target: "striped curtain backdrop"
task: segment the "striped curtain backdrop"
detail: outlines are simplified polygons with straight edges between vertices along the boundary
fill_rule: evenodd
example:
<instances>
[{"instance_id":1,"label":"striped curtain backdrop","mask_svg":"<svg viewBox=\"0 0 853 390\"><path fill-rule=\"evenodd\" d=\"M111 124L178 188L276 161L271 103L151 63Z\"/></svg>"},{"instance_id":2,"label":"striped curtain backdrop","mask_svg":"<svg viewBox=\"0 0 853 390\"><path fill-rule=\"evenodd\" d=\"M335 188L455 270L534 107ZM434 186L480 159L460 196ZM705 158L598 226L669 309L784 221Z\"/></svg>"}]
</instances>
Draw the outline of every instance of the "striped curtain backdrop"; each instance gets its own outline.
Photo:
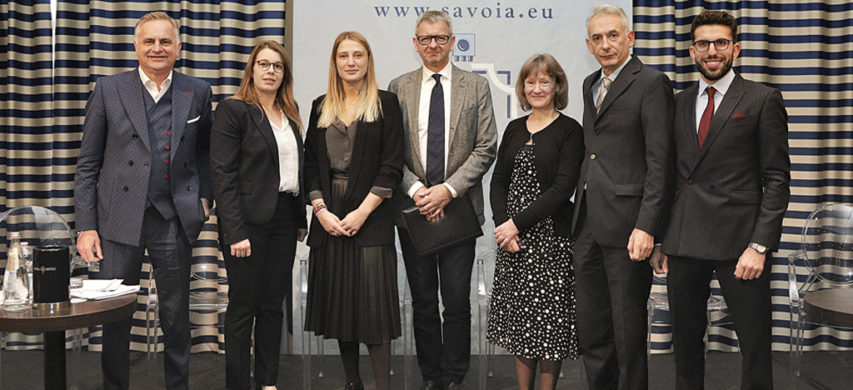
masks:
<instances>
[{"instance_id":1,"label":"striped curtain backdrop","mask_svg":"<svg viewBox=\"0 0 853 390\"><path fill-rule=\"evenodd\" d=\"M773 350L785 351L789 349L790 335L787 255L800 247L803 224L809 213L825 203L853 203L853 28L853 3L845 1L804 1L782 0L760 1L699 1L635 0L634 7L635 53L645 62L667 73L678 92L700 78L688 53L690 25L694 17L705 9L729 11L737 18L742 51L733 68L746 78L781 89L789 116L789 141L791 161L791 199L784 223L781 248L775 255L772 268ZM806 333L806 350L832 350L853 347L853 333L820 326ZM710 349L731 350L736 343L734 331L729 327L711 327L709 337ZM671 346L668 328L653 328L652 345L656 350L669 350ZM805 274L805 269L798 269L798 273Z\"/></svg>"},{"instance_id":2,"label":"striped curtain backdrop","mask_svg":"<svg viewBox=\"0 0 853 390\"><path fill-rule=\"evenodd\" d=\"M4 103L1 110L3 130L0 134L0 209L26 205L50 206L73 224L73 181L88 96L99 77L127 71L139 65L133 46L134 25L141 16L152 11L165 11L179 22L182 48L175 70L204 80L213 87L214 104L237 91L247 58L258 40L276 40L283 43L285 34L285 0L239 0L103 1L58 0L55 31L55 65L51 67L51 29L50 0L28 1L4 1L0 7L0 82ZM193 328L193 351L223 351L222 330L210 325L221 321L222 310L195 310L191 312L191 324L205 325ZM218 273L206 271L205 278L226 275L218 244L215 217L205 227L193 251L193 271L200 273L206 263L218 264ZM133 323L131 349L144 351L147 347L145 311L148 300L148 276L151 267L146 263L143 267L142 291ZM85 332L84 346L100 351L100 326ZM191 291L227 289L227 285L198 279L192 280ZM10 346L35 346L40 337L14 334L9 337ZM154 350L162 350L162 344L157 344Z\"/></svg>"},{"instance_id":3,"label":"striped curtain backdrop","mask_svg":"<svg viewBox=\"0 0 853 390\"><path fill-rule=\"evenodd\" d=\"M60 157L53 151L56 140L52 130L51 108L53 107L51 27L50 0L0 1L0 98L2 102L0 109L0 198L0 210L32 205L50 207L54 205L51 199L55 175L54 158ZM3 259L5 259L5 233L1 244ZM72 194L68 193L63 196L70 198Z\"/></svg>"}]
</instances>

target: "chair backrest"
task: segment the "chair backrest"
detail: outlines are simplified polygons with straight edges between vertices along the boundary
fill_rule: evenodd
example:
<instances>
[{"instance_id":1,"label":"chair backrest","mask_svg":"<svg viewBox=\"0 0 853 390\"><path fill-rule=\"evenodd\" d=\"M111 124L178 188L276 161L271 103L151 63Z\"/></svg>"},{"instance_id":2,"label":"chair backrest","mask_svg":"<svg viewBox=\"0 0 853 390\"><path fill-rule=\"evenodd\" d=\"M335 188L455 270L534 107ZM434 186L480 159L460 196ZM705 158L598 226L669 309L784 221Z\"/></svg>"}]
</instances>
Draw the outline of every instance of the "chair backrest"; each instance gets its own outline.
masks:
<instances>
[{"instance_id":1,"label":"chair backrest","mask_svg":"<svg viewBox=\"0 0 853 390\"><path fill-rule=\"evenodd\" d=\"M52 210L38 206L26 206L9 209L0 214L0 255L3 267L5 267L6 254L9 243L9 232L20 232L22 242L27 242L31 248L50 245L67 246L72 254L76 254L75 238L70 226L59 214Z\"/></svg>"},{"instance_id":2,"label":"chair backrest","mask_svg":"<svg viewBox=\"0 0 853 390\"><path fill-rule=\"evenodd\" d=\"M809 269L809 273L800 291L812 291L830 288L847 287L853 287L853 206L846 204L828 204L820 207L809 215L804 225L802 235L802 249L804 265Z\"/></svg>"}]
</instances>

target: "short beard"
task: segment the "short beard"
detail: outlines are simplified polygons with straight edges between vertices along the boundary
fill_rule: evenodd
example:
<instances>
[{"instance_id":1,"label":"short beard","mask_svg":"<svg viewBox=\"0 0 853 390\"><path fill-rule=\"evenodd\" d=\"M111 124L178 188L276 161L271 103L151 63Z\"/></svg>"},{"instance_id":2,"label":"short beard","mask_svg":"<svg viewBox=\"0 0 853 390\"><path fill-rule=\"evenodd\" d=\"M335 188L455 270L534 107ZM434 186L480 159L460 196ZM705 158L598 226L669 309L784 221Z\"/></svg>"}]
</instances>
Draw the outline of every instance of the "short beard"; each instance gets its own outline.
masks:
<instances>
[{"instance_id":1,"label":"short beard","mask_svg":"<svg viewBox=\"0 0 853 390\"><path fill-rule=\"evenodd\" d=\"M716 81L720 79L726 75L730 70L732 66L733 62L733 58L728 58L723 62L719 75L713 76L709 71L705 69L701 63L702 59L695 61L698 71L703 75L706 80L711 81Z\"/></svg>"}]
</instances>

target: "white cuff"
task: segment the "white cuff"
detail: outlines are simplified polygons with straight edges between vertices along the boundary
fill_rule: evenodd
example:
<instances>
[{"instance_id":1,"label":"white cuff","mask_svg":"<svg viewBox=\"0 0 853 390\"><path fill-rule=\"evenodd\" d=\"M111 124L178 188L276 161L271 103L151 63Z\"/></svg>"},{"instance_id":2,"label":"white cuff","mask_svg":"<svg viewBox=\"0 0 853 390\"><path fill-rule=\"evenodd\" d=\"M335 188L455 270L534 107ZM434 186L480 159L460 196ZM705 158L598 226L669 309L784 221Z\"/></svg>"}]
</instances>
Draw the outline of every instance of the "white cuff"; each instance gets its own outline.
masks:
<instances>
[{"instance_id":1,"label":"white cuff","mask_svg":"<svg viewBox=\"0 0 853 390\"><path fill-rule=\"evenodd\" d=\"M452 195L453 198L457 198L458 196L458 194L454 188L446 182L443 183L443 185L448 188L448 189Z\"/></svg>"},{"instance_id":2,"label":"white cuff","mask_svg":"<svg viewBox=\"0 0 853 390\"><path fill-rule=\"evenodd\" d=\"M409 189L407 193L410 198L413 198L416 193L420 188L425 187L424 184L419 181L416 181Z\"/></svg>"}]
</instances>

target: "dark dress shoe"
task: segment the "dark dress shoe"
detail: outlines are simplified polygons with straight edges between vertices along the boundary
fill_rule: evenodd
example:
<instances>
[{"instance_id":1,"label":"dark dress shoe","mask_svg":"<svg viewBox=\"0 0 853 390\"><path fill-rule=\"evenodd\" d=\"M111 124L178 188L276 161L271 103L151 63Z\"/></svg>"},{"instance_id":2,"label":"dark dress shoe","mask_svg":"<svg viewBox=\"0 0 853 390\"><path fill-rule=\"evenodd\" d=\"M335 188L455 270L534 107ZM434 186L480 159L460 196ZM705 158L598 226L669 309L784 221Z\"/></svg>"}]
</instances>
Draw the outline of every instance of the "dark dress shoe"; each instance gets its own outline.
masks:
<instances>
[{"instance_id":1,"label":"dark dress shoe","mask_svg":"<svg viewBox=\"0 0 853 390\"><path fill-rule=\"evenodd\" d=\"M445 388L445 390L457 390L461 389L461 385L454 382L450 382Z\"/></svg>"},{"instance_id":2,"label":"dark dress shoe","mask_svg":"<svg viewBox=\"0 0 853 390\"><path fill-rule=\"evenodd\" d=\"M345 385L344 389L347 390L364 390L364 387L362 383L350 382L349 382Z\"/></svg>"},{"instance_id":3,"label":"dark dress shoe","mask_svg":"<svg viewBox=\"0 0 853 390\"><path fill-rule=\"evenodd\" d=\"M440 383L435 382L428 380L425 380L420 388L420 390L442 390L442 387Z\"/></svg>"}]
</instances>

